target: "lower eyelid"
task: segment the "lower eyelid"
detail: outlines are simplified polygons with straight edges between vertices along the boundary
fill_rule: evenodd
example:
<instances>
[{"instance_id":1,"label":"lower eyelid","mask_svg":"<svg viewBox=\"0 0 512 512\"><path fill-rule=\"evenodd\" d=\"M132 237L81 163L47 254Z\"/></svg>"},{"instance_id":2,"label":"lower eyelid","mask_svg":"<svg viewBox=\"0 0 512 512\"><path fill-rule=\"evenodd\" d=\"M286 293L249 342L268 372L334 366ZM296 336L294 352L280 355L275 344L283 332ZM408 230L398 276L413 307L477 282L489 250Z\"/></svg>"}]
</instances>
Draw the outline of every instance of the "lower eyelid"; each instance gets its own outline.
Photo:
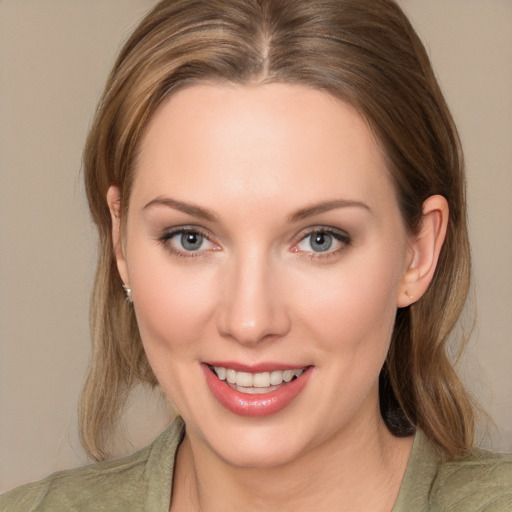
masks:
<instances>
[{"instance_id":1,"label":"lower eyelid","mask_svg":"<svg viewBox=\"0 0 512 512\"><path fill-rule=\"evenodd\" d=\"M327 229L317 228L301 234L299 239L292 247L291 252L302 253L302 256L308 259L313 260L329 259L337 256L348 248L352 242L351 238L347 233L335 231L331 229ZM333 239L333 247L330 248L324 251L316 251L312 248L306 249L301 249L299 245L314 235L318 233L331 236Z\"/></svg>"},{"instance_id":2,"label":"lower eyelid","mask_svg":"<svg viewBox=\"0 0 512 512\"><path fill-rule=\"evenodd\" d=\"M176 256L184 258L191 258L204 256L207 253L221 250L220 246L212 240L209 234L196 227L190 227L186 226L164 231L156 240L169 252ZM184 234L185 233L194 233L202 237L203 237L203 245L207 247L194 250L189 250L180 247L180 242L170 243L173 238Z\"/></svg>"},{"instance_id":3,"label":"lower eyelid","mask_svg":"<svg viewBox=\"0 0 512 512\"><path fill-rule=\"evenodd\" d=\"M212 241L209 235L205 233L200 229L193 227L184 226L182 227L165 231L156 237L156 241L166 248L167 250L175 255L186 258L196 257L201 255L206 252L217 251L221 249L216 243ZM335 255L349 246L352 242L351 237L346 233L342 233L329 229L314 229L301 235L299 240L293 244L292 252L300 252L307 253L313 257L327 257ZM319 233L330 236L342 246L333 249L329 249L323 252L310 250L297 250L297 246L303 241L312 236ZM204 238L206 244L210 246L204 249L199 249L195 251L177 247L177 244L173 244L169 243L172 238L188 232L196 233Z\"/></svg>"}]
</instances>

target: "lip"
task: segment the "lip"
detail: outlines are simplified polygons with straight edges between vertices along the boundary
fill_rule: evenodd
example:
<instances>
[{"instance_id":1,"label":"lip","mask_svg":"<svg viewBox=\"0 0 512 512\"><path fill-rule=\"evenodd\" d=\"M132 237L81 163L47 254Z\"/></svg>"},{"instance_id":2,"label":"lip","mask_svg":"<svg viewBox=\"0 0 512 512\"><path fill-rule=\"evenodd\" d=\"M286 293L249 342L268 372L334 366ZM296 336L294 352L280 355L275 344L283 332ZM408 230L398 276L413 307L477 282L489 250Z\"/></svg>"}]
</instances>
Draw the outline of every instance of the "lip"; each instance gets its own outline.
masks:
<instances>
[{"instance_id":1,"label":"lip","mask_svg":"<svg viewBox=\"0 0 512 512\"><path fill-rule=\"evenodd\" d=\"M220 380L210 369L204 362L201 366L209 389L218 402L231 412L240 416L253 417L261 417L274 414L285 408L297 397L307 384L312 373L313 366L306 367L303 374L298 378L268 393L252 395L233 390L225 381ZM240 371L250 371L256 373L262 371L273 371L261 368L286 369L296 369L303 368L303 366L277 366L271 363L249 367L245 365L224 362L214 365L228 367Z\"/></svg>"},{"instance_id":2,"label":"lip","mask_svg":"<svg viewBox=\"0 0 512 512\"><path fill-rule=\"evenodd\" d=\"M258 373L275 371L276 370L296 370L307 367L309 365L293 365L274 362L266 362L255 364L245 364L232 361L208 361L204 363L210 366L222 367L232 369L238 372Z\"/></svg>"}]
</instances>

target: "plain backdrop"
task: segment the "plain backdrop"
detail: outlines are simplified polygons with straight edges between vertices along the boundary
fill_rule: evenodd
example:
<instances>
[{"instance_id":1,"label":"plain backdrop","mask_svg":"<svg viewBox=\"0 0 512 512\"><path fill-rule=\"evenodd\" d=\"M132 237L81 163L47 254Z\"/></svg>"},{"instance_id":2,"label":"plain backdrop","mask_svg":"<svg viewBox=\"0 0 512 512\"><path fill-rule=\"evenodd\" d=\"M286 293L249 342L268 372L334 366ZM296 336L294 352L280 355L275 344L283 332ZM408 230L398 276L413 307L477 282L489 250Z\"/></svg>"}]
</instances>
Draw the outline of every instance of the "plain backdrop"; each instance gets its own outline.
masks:
<instances>
[{"instance_id":1,"label":"plain backdrop","mask_svg":"<svg viewBox=\"0 0 512 512\"><path fill-rule=\"evenodd\" d=\"M77 398L90 353L88 327L88 303L95 263L95 236L89 220L80 173L82 147L93 112L111 64L123 41L155 0L0 0L0 492L28 480L38 479L58 469L84 464L87 460L79 444L76 423ZM494 448L512 451L512 141L512 0L401 0L426 45L448 101L460 130L467 158L469 212L475 271L474 288L478 311L476 326L461 367L466 382L495 420L497 428L481 441ZM124 420L125 440L118 445L119 455L149 442L168 423L170 415L159 396L139 392Z\"/></svg>"}]
</instances>

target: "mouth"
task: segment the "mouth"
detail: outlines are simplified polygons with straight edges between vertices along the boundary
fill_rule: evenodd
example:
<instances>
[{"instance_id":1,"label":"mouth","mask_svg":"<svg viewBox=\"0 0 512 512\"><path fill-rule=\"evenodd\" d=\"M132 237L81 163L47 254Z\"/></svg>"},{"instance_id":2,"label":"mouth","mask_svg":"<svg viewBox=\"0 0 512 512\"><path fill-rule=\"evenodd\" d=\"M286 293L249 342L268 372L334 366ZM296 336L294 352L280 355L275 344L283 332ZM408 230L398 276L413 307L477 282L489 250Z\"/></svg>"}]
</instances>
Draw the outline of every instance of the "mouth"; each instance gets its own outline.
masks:
<instances>
[{"instance_id":1,"label":"mouth","mask_svg":"<svg viewBox=\"0 0 512 512\"><path fill-rule=\"evenodd\" d=\"M279 365L268 365L260 366L254 371L246 371L252 368L234 363L224 364L218 363L203 363L201 366L203 370L208 388L217 401L229 411L239 416L260 417L274 414L286 408L305 388L313 373L313 366L293 367L279 369Z\"/></svg>"},{"instance_id":2,"label":"mouth","mask_svg":"<svg viewBox=\"0 0 512 512\"><path fill-rule=\"evenodd\" d=\"M228 384L230 388L243 393L250 394L265 394L278 389L285 383L289 383L298 378L302 375L307 367L296 369L287 369L253 373L244 371L237 371L234 369L221 366L214 366L208 365L209 369L217 376L219 380L224 381Z\"/></svg>"}]
</instances>

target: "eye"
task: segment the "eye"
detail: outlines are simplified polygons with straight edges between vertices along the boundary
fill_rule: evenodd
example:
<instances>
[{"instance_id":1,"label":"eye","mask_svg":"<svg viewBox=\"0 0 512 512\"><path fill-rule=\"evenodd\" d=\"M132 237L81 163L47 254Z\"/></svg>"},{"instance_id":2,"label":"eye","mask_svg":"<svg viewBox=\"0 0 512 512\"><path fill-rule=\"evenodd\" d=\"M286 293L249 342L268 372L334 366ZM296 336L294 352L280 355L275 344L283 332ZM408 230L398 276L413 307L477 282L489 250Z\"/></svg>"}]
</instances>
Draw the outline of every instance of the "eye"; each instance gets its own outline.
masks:
<instances>
[{"instance_id":1,"label":"eye","mask_svg":"<svg viewBox=\"0 0 512 512\"><path fill-rule=\"evenodd\" d=\"M301 250L312 250L315 252L326 252L332 247L333 243L333 236L330 234L322 232L317 232L309 235L304 239L298 245Z\"/></svg>"},{"instance_id":2,"label":"eye","mask_svg":"<svg viewBox=\"0 0 512 512\"><path fill-rule=\"evenodd\" d=\"M199 233L191 231L186 231L174 236L173 238L179 238L179 242L181 245L181 247L187 251L197 251L201 249L205 242L205 237Z\"/></svg>"},{"instance_id":3,"label":"eye","mask_svg":"<svg viewBox=\"0 0 512 512\"><path fill-rule=\"evenodd\" d=\"M181 228L176 230L163 234L160 240L168 250L177 255L186 257L189 256L195 256L195 253L199 253L210 250L218 250L218 246L212 242L203 234L196 229L188 228Z\"/></svg>"},{"instance_id":4,"label":"eye","mask_svg":"<svg viewBox=\"0 0 512 512\"><path fill-rule=\"evenodd\" d=\"M304 236L296 246L297 250L302 252L325 253L333 253L337 252L350 244L350 239L348 235L344 233L325 229L317 229Z\"/></svg>"}]
</instances>

